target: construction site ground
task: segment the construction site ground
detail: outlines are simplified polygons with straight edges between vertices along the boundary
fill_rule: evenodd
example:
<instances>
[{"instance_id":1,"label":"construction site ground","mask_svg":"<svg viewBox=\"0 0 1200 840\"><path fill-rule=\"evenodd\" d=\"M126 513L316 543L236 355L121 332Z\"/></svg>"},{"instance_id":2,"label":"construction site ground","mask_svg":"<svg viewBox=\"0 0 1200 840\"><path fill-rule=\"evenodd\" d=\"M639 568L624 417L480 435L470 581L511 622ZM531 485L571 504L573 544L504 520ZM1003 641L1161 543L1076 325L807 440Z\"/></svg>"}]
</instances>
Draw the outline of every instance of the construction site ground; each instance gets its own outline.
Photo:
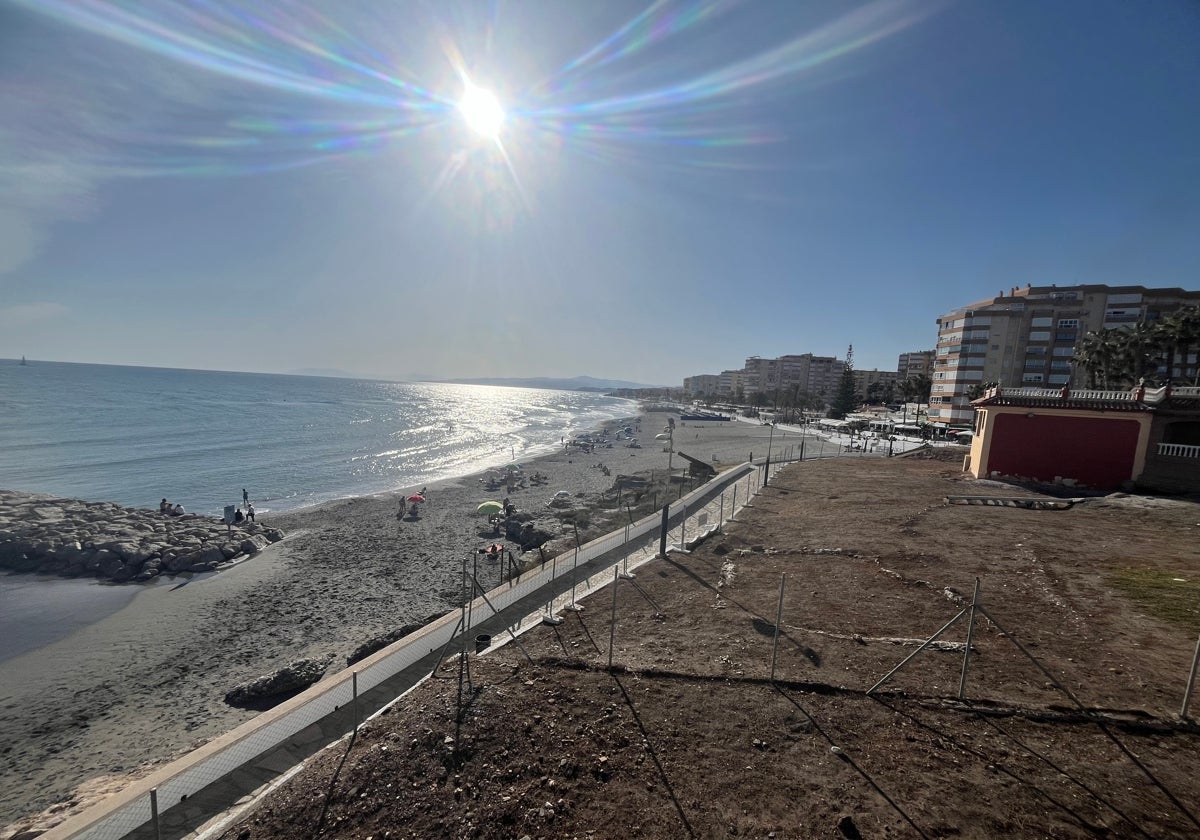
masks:
<instances>
[{"instance_id":1,"label":"construction site ground","mask_svg":"<svg viewBox=\"0 0 1200 840\"><path fill-rule=\"evenodd\" d=\"M946 503L946 496L1032 497L1032 490L962 476L960 452L891 459L831 459L788 466L719 536L639 568L635 577L582 600L583 609L482 655L447 659L433 678L336 745L229 825L227 840L293 840L297 836L374 838L991 838L1200 837L1200 728L1179 715L1200 626L1200 505L1188 500L1115 495L1087 499L1064 511ZM958 616L941 638L869 694L870 689L933 634ZM968 624L972 651L960 699Z\"/></svg>"}]
</instances>

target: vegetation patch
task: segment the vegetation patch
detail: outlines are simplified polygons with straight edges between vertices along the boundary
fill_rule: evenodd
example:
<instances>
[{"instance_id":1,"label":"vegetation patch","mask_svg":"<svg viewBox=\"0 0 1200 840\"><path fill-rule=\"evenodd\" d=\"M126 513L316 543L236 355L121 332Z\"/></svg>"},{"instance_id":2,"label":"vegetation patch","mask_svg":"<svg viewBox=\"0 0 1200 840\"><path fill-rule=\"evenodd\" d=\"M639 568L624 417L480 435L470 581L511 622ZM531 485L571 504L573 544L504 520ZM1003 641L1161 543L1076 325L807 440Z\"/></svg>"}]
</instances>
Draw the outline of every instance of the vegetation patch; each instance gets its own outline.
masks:
<instances>
[{"instance_id":1,"label":"vegetation patch","mask_svg":"<svg viewBox=\"0 0 1200 840\"><path fill-rule=\"evenodd\" d=\"M1126 568L1113 573L1109 579L1111 585L1137 603L1147 614L1184 627L1194 632L1200 632L1200 579L1180 573L1149 568Z\"/></svg>"}]
</instances>

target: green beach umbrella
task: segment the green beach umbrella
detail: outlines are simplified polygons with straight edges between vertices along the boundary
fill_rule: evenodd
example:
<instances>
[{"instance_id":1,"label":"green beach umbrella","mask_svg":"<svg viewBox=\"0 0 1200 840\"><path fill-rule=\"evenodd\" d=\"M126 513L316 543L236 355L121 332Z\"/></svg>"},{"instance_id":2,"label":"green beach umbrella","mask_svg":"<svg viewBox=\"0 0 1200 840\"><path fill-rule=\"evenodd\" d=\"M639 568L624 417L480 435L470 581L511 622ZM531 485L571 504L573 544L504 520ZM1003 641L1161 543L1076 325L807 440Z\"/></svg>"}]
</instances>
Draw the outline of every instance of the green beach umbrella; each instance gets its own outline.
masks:
<instances>
[{"instance_id":1,"label":"green beach umbrella","mask_svg":"<svg viewBox=\"0 0 1200 840\"><path fill-rule=\"evenodd\" d=\"M488 501L479 505L477 509L477 514L488 516L503 512L503 506L501 502L495 501Z\"/></svg>"}]
</instances>

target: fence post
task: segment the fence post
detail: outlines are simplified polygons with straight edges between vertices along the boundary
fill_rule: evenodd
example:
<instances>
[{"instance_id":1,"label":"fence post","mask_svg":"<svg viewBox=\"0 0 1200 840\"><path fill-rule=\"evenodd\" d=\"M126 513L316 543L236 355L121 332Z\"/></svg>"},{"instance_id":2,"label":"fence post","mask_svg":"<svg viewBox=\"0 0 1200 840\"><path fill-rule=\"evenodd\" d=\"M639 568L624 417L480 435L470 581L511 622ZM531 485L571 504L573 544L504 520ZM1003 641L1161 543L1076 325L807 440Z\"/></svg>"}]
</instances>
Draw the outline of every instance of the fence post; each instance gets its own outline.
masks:
<instances>
[{"instance_id":1,"label":"fence post","mask_svg":"<svg viewBox=\"0 0 1200 840\"><path fill-rule=\"evenodd\" d=\"M565 608L575 611L582 611L583 607L576 603L577 571L579 551L578 537L576 529L576 537L577 541L575 549L573 569L572 572L572 580L571 599L570 604Z\"/></svg>"},{"instance_id":2,"label":"fence post","mask_svg":"<svg viewBox=\"0 0 1200 840\"><path fill-rule=\"evenodd\" d=\"M724 490L722 490L720 497L720 501L718 525L718 530L722 530L724 523Z\"/></svg>"},{"instance_id":3,"label":"fence post","mask_svg":"<svg viewBox=\"0 0 1200 840\"><path fill-rule=\"evenodd\" d=\"M352 671L352 694L354 730L357 731L360 724L360 714L358 698L358 688L357 684L358 670Z\"/></svg>"},{"instance_id":4,"label":"fence post","mask_svg":"<svg viewBox=\"0 0 1200 840\"><path fill-rule=\"evenodd\" d=\"M1198 664L1200 664L1200 638L1198 638L1197 645L1195 651L1185 692L1181 708L1180 717L1187 720L1190 699L1198 668Z\"/></svg>"},{"instance_id":5,"label":"fence post","mask_svg":"<svg viewBox=\"0 0 1200 840\"><path fill-rule=\"evenodd\" d=\"M614 576L612 584L613 591L612 604L610 619L610 643L608 655L608 667L611 671L613 660L613 652L615 640L615 613L617 598L618 576L618 570L614 566Z\"/></svg>"},{"instance_id":6,"label":"fence post","mask_svg":"<svg viewBox=\"0 0 1200 840\"><path fill-rule=\"evenodd\" d=\"M680 546L682 550L686 551L686 521L688 513L686 504L683 507L683 517L681 523L681 535Z\"/></svg>"},{"instance_id":7,"label":"fence post","mask_svg":"<svg viewBox=\"0 0 1200 840\"><path fill-rule=\"evenodd\" d=\"M980 592L980 579L976 576L974 591L968 621L966 644L961 672L958 699L963 700L965 696L969 659L973 637L973 622Z\"/></svg>"},{"instance_id":8,"label":"fence post","mask_svg":"<svg viewBox=\"0 0 1200 840\"><path fill-rule=\"evenodd\" d=\"M782 611L786 574L782 574L781 580L777 610L777 619L775 625L772 651L770 680L774 682L775 677L778 643L782 618Z\"/></svg>"},{"instance_id":9,"label":"fence post","mask_svg":"<svg viewBox=\"0 0 1200 840\"><path fill-rule=\"evenodd\" d=\"M660 548L659 557L666 557L667 553L667 540L669 512L669 504L663 506L662 513L662 518L660 530Z\"/></svg>"},{"instance_id":10,"label":"fence post","mask_svg":"<svg viewBox=\"0 0 1200 840\"><path fill-rule=\"evenodd\" d=\"M151 815L154 832L156 840L162 840L161 827L158 806L157 787L151 789L149 794L150 798Z\"/></svg>"}]
</instances>

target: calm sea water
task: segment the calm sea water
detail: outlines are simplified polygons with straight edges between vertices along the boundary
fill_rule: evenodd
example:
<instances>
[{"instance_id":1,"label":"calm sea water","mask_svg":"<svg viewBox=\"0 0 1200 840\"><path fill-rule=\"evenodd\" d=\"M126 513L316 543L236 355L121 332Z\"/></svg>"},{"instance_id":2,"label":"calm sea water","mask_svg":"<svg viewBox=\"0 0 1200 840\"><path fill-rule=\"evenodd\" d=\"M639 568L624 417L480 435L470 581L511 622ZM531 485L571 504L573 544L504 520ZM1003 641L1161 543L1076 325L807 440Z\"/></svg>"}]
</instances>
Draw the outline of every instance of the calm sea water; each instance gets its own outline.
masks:
<instances>
[{"instance_id":1,"label":"calm sea water","mask_svg":"<svg viewBox=\"0 0 1200 840\"><path fill-rule=\"evenodd\" d=\"M0 361L0 484L2 488L154 508L164 496L194 512L218 515L226 504L240 504L243 486L259 511L292 509L342 497L364 495L422 484L545 453L559 444L561 437L637 411L629 401L587 393L462 385L408 384L330 378L36 362L25 366Z\"/></svg>"},{"instance_id":2,"label":"calm sea water","mask_svg":"<svg viewBox=\"0 0 1200 840\"><path fill-rule=\"evenodd\" d=\"M545 453L558 446L562 437L637 412L632 402L577 392L456 385L406 384L341 379L38 362L25 366L0 360L0 488L155 508L163 496L193 512L219 515L226 504L240 504L243 486L260 512L286 510L330 500L414 486ZM0 575L0 661L46 645L127 605L139 589L87 580L60 580L24 575Z\"/></svg>"}]
</instances>

